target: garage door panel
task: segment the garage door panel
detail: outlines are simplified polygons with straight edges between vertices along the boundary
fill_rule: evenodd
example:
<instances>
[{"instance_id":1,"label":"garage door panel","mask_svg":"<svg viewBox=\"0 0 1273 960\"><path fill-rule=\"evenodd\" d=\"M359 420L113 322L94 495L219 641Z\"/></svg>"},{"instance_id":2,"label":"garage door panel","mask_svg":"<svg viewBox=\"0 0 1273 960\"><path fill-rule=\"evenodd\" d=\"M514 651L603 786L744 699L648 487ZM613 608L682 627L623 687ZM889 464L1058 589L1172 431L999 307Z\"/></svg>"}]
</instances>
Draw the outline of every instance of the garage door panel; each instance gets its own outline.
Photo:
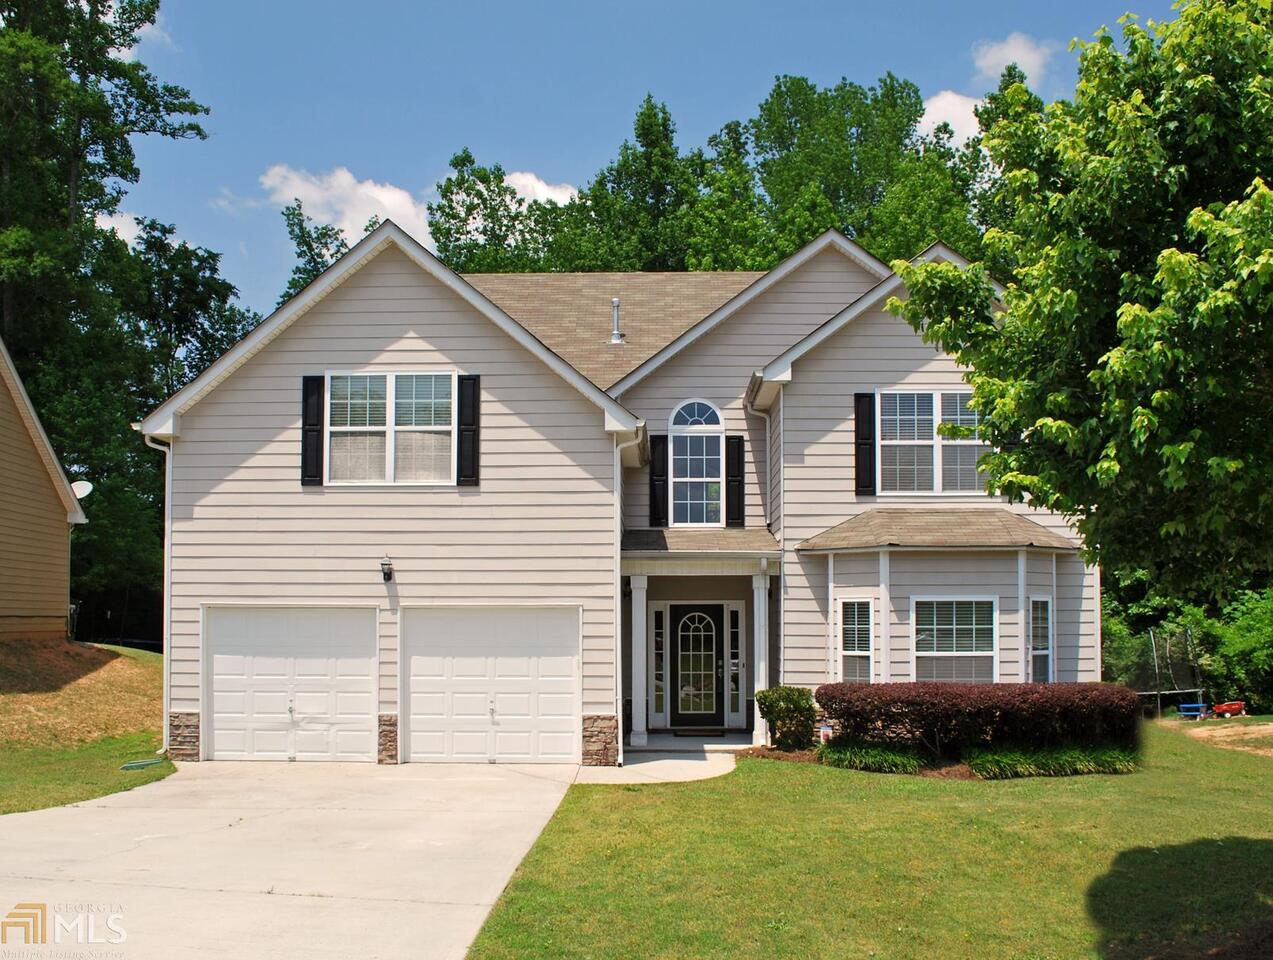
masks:
<instances>
[{"instance_id":1,"label":"garage door panel","mask_svg":"<svg viewBox=\"0 0 1273 960\"><path fill-rule=\"evenodd\" d=\"M211 667L211 755L213 759L375 760L376 748L377 615L374 609L283 607L208 608L204 642Z\"/></svg>"},{"instance_id":2,"label":"garage door panel","mask_svg":"<svg viewBox=\"0 0 1273 960\"><path fill-rule=\"evenodd\" d=\"M580 646L578 608L470 608L404 609L402 623L405 715L401 718L406 759L442 761L577 762L580 742L577 667Z\"/></svg>"}]
</instances>

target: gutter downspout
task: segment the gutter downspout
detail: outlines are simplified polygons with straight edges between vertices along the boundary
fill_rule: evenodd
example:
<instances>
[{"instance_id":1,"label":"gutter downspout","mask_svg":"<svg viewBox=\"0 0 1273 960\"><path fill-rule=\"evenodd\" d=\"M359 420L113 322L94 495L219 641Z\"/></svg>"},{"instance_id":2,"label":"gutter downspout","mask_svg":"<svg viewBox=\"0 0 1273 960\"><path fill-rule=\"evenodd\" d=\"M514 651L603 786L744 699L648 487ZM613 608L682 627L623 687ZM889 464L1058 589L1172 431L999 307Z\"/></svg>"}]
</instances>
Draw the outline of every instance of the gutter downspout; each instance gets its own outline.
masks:
<instances>
[{"instance_id":1,"label":"gutter downspout","mask_svg":"<svg viewBox=\"0 0 1273 960\"><path fill-rule=\"evenodd\" d=\"M614 557L615 584L614 605L614 652L616 693L615 700L617 739L617 763L621 768L624 763L624 741L622 729L622 712L623 700L622 689L623 669L622 646L622 597L621 542L623 528L622 517L622 451L640 443L643 424L639 424L632 439L621 443L616 440L614 450L615 526ZM637 694L633 691L634 700Z\"/></svg>"},{"instance_id":2,"label":"gutter downspout","mask_svg":"<svg viewBox=\"0 0 1273 960\"><path fill-rule=\"evenodd\" d=\"M165 458L164 529L163 614L162 636L163 650L163 712L162 723L163 739L159 753L166 753L169 747L171 700L171 548L172 468L172 444L154 440L150 435L143 435L144 441L149 448L163 451Z\"/></svg>"}]
</instances>

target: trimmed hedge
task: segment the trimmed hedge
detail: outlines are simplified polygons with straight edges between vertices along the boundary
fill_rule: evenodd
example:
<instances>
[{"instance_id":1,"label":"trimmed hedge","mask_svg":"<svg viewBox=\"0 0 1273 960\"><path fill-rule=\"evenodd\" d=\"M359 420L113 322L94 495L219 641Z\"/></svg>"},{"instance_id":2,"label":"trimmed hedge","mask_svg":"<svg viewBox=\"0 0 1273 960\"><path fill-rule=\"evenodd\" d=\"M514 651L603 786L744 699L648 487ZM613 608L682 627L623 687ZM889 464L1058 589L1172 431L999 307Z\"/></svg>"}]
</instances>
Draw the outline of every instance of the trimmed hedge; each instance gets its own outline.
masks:
<instances>
[{"instance_id":1,"label":"trimmed hedge","mask_svg":"<svg viewBox=\"0 0 1273 960\"><path fill-rule=\"evenodd\" d=\"M912 747L849 742L842 740L834 740L820 745L814 751L821 763L832 767L882 773L918 774L924 765L918 750Z\"/></svg>"},{"instance_id":2,"label":"trimmed hedge","mask_svg":"<svg viewBox=\"0 0 1273 960\"><path fill-rule=\"evenodd\" d=\"M756 702L762 718L770 725L772 738L776 747L785 750L806 750L812 745L816 715L812 693L806 687L778 686L757 691Z\"/></svg>"},{"instance_id":3,"label":"trimmed hedge","mask_svg":"<svg viewBox=\"0 0 1273 960\"><path fill-rule=\"evenodd\" d=\"M1139 767L1139 755L1128 747L1108 746L1081 747L1081 746L1027 749L988 747L970 748L965 758L969 766L978 777L988 780L1048 776L1069 776L1089 774L1121 774L1135 772Z\"/></svg>"},{"instance_id":4,"label":"trimmed hedge","mask_svg":"<svg viewBox=\"0 0 1273 960\"><path fill-rule=\"evenodd\" d=\"M1040 747L1114 745L1136 750L1139 743L1139 705L1135 693L1125 686L1106 684L965 684L924 683L851 684L837 683L817 687L815 698L845 740L921 746L935 756L959 757L972 748L993 746Z\"/></svg>"}]
</instances>

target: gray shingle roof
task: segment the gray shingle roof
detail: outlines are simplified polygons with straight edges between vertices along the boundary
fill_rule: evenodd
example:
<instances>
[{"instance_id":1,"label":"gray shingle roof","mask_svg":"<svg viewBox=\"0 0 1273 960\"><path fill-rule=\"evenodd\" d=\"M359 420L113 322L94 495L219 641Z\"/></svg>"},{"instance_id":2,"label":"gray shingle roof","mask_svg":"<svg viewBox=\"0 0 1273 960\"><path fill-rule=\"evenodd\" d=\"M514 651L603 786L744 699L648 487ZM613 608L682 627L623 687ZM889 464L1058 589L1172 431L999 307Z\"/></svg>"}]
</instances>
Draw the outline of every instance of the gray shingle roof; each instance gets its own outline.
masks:
<instances>
[{"instance_id":1,"label":"gray shingle roof","mask_svg":"<svg viewBox=\"0 0 1273 960\"><path fill-rule=\"evenodd\" d=\"M723 552L758 553L767 552L778 553L780 548L774 536L765 528L671 528L663 529L638 529L623 531L622 550L626 552L698 552L702 553Z\"/></svg>"},{"instance_id":2,"label":"gray shingle roof","mask_svg":"<svg viewBox=\"0 0 1273 960\"><path fill-rule=\"evenodd\" d=\"M462 277L598 386L608 388L681 334L763 276L763 272L731 272L476 274L466 274ZM626 338L623 345L610 344L612 298L618 296L621 302L621 326Z\"/></svg>"},{"instance_id":3,"label":"gray shingle roof","mask_svg":"<svg viewBox=\"0 0 1273 960\"><path fill-rule=\"evenodd\" d=\"M980 548L1014 548L1035 547L1057 549L1077 549L1075 542L1019 514L1000 508L874 508L866 511L799 544L796 550L809 551L864 549L887 547Z\"/></svg>"}]
</instances>

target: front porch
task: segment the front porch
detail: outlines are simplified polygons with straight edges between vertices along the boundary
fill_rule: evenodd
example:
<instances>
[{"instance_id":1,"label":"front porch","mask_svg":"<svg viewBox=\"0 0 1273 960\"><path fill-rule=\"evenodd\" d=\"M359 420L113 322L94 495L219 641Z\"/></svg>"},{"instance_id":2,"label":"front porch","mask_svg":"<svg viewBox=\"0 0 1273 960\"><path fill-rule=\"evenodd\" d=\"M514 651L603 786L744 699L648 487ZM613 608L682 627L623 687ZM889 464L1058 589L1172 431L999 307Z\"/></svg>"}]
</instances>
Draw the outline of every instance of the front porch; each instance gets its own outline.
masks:
<instances>
[{"instance_id":1,"label":"front porch","mask_svg":"<svg viewBox=\"0 0 1273 960\"><path fill-rule=\"evenodd\" d=\"M718 530L643 530L626 533L622 557L623 599L624 732L627 749L698 753L763 743L766 732L755 708L755 692L770 685L771 666L777 662L777 598L771 584L778 568L778 546L767 530Z\"/></svg>"}]
</instances>

